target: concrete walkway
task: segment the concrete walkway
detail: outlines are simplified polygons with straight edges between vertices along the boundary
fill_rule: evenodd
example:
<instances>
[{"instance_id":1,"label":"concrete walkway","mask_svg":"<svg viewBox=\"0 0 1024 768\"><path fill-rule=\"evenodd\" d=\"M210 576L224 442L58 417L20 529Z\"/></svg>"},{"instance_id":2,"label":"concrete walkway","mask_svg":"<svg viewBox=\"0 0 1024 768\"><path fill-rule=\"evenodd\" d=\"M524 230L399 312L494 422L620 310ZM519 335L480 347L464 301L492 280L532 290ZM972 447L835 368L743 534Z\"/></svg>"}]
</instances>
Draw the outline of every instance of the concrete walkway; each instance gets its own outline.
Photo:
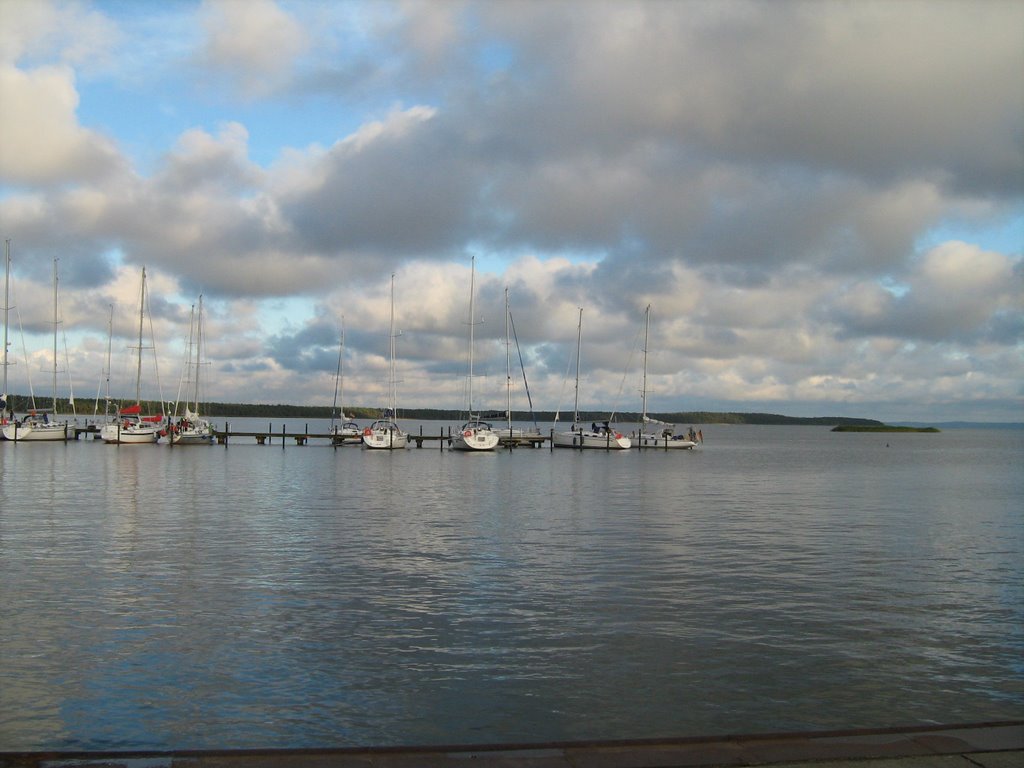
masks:
<instances>
[{"instance_id":1,"label":"concrete walkway","mask_svg":"<svg viewBox=\"0 0 1024 768\"><path fill-rule=\"evenodd\" d=\"M662 740L554 743L527 745L496 745L465 747L278 750L252 750L86 753L56 752L0 753L0 768L246 768L694 768L758 766L816 768L1024 768L1024 721L895 729L819 732Z\"/></svg>"}]
</instances>

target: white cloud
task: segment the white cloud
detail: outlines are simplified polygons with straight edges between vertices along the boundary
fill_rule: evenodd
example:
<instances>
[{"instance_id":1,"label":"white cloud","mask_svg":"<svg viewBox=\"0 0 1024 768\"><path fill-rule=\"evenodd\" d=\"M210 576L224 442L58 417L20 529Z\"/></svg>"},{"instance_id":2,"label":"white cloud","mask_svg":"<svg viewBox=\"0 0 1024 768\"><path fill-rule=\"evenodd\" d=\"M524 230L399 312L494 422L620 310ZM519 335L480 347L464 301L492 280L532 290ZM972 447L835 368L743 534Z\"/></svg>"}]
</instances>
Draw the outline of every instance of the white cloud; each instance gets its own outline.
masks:
<instances>
[{"instance_id":1,"label":"white cloud","mask_svg":"<svg viewBox=\"0 0 1024 768\"><path fill-rule=\"evenodd\" d=\"M100 12L91 9L86 3L73 1L56 4L50 0L0 0L0 62L13 65L23 59L31 60L53 55L68 65L89 73L107 71L114 63L114 51L122 39L117 25Z\"/></svg>"},{"instance_id":2,"label":"white cloud","mask_svg":"<svg viewBox=\"0 0 1024 768\"><path fill-rule=\"evenodd\" d=\"M1006 314L1020 318L1024 312L1024 277L1020 259L982 250L976 246L961 242L948 242L926 252L914 263L902 281L903 289L898 297L876 283L860 281L842 291L834 310L834 317L853 335L877 335L932 341L981 339L993 333L1001 315Z\"/></svg>"},{"instance_id":3,"label":"white cloud","mask_svg":"<svg viewBox=\"0 0 1024 768\"><path fill-rule=\"evenodd\" d=\"M0 124L0 178L10 184L43 185L77 181L95 180L119 167L120 158L113 142L100 134L82 127L75 116L79 102L72 69L64 67L47 67L26 71L0 64L0 102L9 108Z\"/></svg>"},{"instance_id":4,"label":"white cloud","mask_svg":"<svg viewBox=\"0 0 1024 768\"><path fill-rule=\"evenodd\" d=\"M206 30L206 37L197 54L198 62L237 86L244 98L254 98L271 93L280 88L291 79L296 60L309 48L309 36L296 19L282 9L272 0L205 0L200 13L200 20Z\"/></svg>"}]
</instances>

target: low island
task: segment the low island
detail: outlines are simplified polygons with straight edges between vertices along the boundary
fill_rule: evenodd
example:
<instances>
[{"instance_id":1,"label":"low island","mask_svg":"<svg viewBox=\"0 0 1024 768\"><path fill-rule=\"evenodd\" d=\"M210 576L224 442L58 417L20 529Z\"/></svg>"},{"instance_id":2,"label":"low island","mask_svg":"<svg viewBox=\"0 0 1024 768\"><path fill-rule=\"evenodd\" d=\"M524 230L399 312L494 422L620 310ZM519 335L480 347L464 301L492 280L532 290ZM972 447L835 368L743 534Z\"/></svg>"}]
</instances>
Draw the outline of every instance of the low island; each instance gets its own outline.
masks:
<instances>
[{"instance_id":1,"label":"low island","mask_svg":"<svg viewBox=\"0 0 1024 768\"><path fill-rule=\"evenodd\" d=\"M941 431L935 427L896 426L883 424L877 425L845 424L836 426L830 431L837 432L869 432L876 433L883 432L888 433L901 432L924 433L937 433Z\"/></svg>"}]
</instances>

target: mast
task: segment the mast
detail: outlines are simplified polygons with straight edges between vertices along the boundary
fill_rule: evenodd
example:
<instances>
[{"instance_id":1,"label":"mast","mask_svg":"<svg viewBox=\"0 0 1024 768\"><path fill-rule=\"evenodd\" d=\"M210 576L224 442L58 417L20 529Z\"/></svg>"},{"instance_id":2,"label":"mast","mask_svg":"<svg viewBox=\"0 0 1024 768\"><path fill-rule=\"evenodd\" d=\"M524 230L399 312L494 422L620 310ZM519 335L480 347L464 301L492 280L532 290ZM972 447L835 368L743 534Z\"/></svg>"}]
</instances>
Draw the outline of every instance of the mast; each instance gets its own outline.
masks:
<instances>
[{"instance_id":1,"label":"mast","mask_svg":"<svg viewBox=\"0 0 1024 768\"><path fill-rule=\"evenodd\" d=\"M388 392L390 414L389 418L393 420L397 418L396 410L397 390L397 383L395 377L395 331L394 308L394 286L395 276L392 272L391 279L389 349L389 394Z\"/></svg>"},{"instance_id":2,"label":"mast","mask_svg":"<svg viewBox=\"0 0 1024 768\"><path fill-rule=\"evenodd\" d=\"M105 377L105 388L104 392L105 398L105 416L109 421L109 413L110 397L109 390L112 343L112 333L114 305L109 305L110 309L108 323L108 344Z\"/></svg>"},{"instance_id":3,"label":"mast","mask_svg":"<svg viewBox=\"0 0 1024 768\"><path fill-rule=\"evenodd\" d=\"M538 427L532 401L525 369L525 366L518 340L513 320L510 310L507 314L508 323L511 329L513 339L517 348L517 353L524 383L524 387L528 402L532 421L535 429L539 428Z\"/></svg>"},{"instance_id":4,"label":"mast","mask_svg":"<svg viewBox=\"0 0 1024 768\"><path fill-rule=\"evenodd\" d=\"M576 361L575 387L574 404L574 424L577 424L579 420L578 407L579 382L580 364L581 338L582 320L583 308L579 307L579 314L577 340Z\"/></svg>"},{"instance_id":5,"label":"mast","mask_svg":"<svg viewBox=\"0 0 1024 768\"><path fill-rule=\"evenodd\" d=\"M474 336L474 299L475 277L475 255L471 259L471 284L469 308L469 353L468 357L469 365L468 396L468 403L469 411L468 416L469 420L473 420L473 358Z\"/></svg>"},{"instance_id":6,"label":"mast","mask_svg":"<svg viewBox=\"0 0 1024 768\"><path fill-rule=\"evenodd\" d=\"M196 369L194 387L194 412L198 417L199 413L199 404L198 399L200 395L200 372L202 348L203 330L203 298L201 293L198 300L198 311L196 319L196 352L195 363Z\"/></svg>"},{"instance_id":7,"label":"mast","mask_svg":"<svg viewBox=\"0 0 1024 768\"><path fill-rule=\"evenodd\" d=\"M642 403L642 408L641 425L647 422L647 362L650 312L651 306L649 303L646 308L645 331L643 353Z\"/></svg>"},{"instance_id":8,"label":"mast","mask_svg":"<svg viewBox=\"0 0 1024 768\"><path fill-rule=\"evenodd\" d=\"M136 405L141 405L141 385L142 363L143 337L143 325L145 302L145 290L146 276L145 267L143 267L140 295L140 302L138 358L136 384Z\"/></svg>"},{"instance_id":9,"label":"mast","mask_svg":"<svg viewBox=\"0 0 1024 768\"><path fill-rule=\"evenodd\" d=\"M507 390L507 405L506 409L509 433L511 433L512 426L511 409L511 391L512 381L510 363L509 302L509 290L506 285L504 293L505 301L505 325L506 347L506 368Z\"/></svg>"},{"instance_id":10,"label":"mast","mask_svg":"<svg viewBox=\"0 0 1024 768\"><path fill-rule=\"evenodd\" d=\"M344 378L343 355L345 343L345 323L343 314L342 319L341 337L339 353L338 374L338 381L336 385L339 394L338 395L341 404L339 414L340 417L343 422L347 419L344 409Z\"/></svg>"},{"instance_id":11,"label":"mast","mask_svg":"<svg viewBox=\"0 0 1024 768\"><path fill-rule=\"evenodd\" d=\"M7 410L8 380L8 354L9 350L8 333L9 298L10 270L10 239L5 239L5 275L4 312L3 349L3 388L0 394L0 400L2 403L0 410Z\"/></svg>"},{"instance_id":12,"label":"mast","mask_svg":"<svg viewBox=\"0 0 1024 768\"><path fill-rule=\"evenodd\" d=\"M58 317L58 259L54 257L53 264L53 359L52 384L52 413L54 418L56 418L57 408L57 339Z\"/></svg>"},{"instance_id":13,"label":"mast","mask_svg":"<svg viewBox=\"0 0 1024 768\"><path fill-rule=\"evenodd\" d=\"M342 374L342 363L345 337L344 320L342 316L342 324L335 384L334 397L331 414L331 431L333 432L339 397L339 390ZM343 403L341 416L344 421Z\"/></svg>"},{"instance_id":14,"label":"mast","mask_svg":"<svg viewBox=\"0 0 1024 768\"><path fill-rule=\"evenodd\" d=\"M185 394L185 413L181 415L185 418L190 410L190 399L188 390L193 382L189 377L197 375L198 371L193 374L193 356L196 340L196 305L192 304L190 310L189 337L187 341L185 363L183 373L183 379L179 382L179 386L175 401L174 417L179 417L178 410L180 398L183 389Z\"/></svg>"}]
</instances>

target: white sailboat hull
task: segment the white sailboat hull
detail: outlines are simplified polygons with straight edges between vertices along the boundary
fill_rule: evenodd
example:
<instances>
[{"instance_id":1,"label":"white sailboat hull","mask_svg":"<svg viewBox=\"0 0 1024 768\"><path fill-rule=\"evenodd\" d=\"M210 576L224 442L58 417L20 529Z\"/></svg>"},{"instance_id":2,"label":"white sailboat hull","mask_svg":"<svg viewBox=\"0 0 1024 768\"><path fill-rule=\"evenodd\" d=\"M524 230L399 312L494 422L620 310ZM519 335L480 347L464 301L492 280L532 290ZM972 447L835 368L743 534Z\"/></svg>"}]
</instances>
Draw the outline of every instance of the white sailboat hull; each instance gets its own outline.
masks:
<instances>
[{"instance_id":1,"label":"white sailboat hull","mask_svg":"<svg viewBox=\"0 0 1024 768\"><path fill-rule=\"evenodd\" d=\"M358 427L353 425L343 424L344 425L334 427L331 432L331 439L332 445L339 446L361 445L362 441L362 434Z\"/></svg>"},{"instance_id":2,"label":"white sailboat hull","mask_svg":"<svg viewBox=\"0 0 1024 768\"><path fill-rule=\"evenodd\" d=\"M107 424L100 429L100 439L109 444L156 444L160 437L159 428L146 425L131 425L126 427L120 424Z\"/></svg>"},{"instance_id":3,"label":"white sailboat hull","mask_svg":"<svg viewBox=\"0 0 1024 768\"><path fill-rule=\"evenodd\" d=\"M178 432L172 435L171 442L174 445L213 445L215 435L208 429L189 429Z\"/></svg>"},{"instance_id":4,"label":"white sailboat hull","mask_svg":"<svg viewBox=\"0 0 1024 768\"><path fill-rule=\"evenodd\" d=\"M468 451L490 451L495 449L499 443L499 436L491 429L482 429L465 428L460 432L452 436L450 440L450 446L451 450Z\"/></svg>"},{"instance_id":5,"label":"white sailboat hull","mask_svg":"<svg viewBox=\"0 0 1024 768\"><path fill-rule=\"evenodd\" d=\"M631 447L631 439L617 432L597 432L585 430L572 430L574 431L554 433L552 446L565 448L617 450L627 449Z\"/></svg>"},{"instance_id":6,"label":"white sailboat hull","mask_svg":"<svg viewBox=\"0 0 1024 768\"><path fill-rule=\"evenodd\" d=\"M69 433L68 423L23 424L8 424L3 426L3 435L6 440L19 442L24 441L62 441L68 439Z\"/></svg>"},{"instance_id":7,"label":"white sailboat hull","mask_svg":"<svg viewBox=\"0 0 1024 768\"><path fill-rule=\"evenodd\" d=\"M668 436L655 434L641 434L635 440L635 446L640 448L675 449L691 450L696 447L697 443L681 435L672 435Z\"/></svg>"},{"instance_id":8,"label":"white sailboat hull","mask_svg":"<svg viewBox=\"0 0 1024 768\"><path fill-rule=\"evenodd\" d=\"M362 441L364 446L369 449L386 450L406 449L409 436L395 425L377 427L367 427L362 434Z\"/></svg>"}]
</instances>

